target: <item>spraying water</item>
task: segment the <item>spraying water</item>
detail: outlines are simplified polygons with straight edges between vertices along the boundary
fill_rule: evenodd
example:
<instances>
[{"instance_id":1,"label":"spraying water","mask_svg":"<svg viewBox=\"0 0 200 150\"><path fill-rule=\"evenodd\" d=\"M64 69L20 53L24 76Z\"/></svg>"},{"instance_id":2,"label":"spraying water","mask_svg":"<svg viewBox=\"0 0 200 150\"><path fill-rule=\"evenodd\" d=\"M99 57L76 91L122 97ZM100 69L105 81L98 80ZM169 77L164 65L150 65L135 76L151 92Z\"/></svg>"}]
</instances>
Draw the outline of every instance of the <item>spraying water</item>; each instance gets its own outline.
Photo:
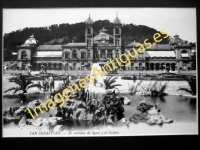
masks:
<instances>
[{"instance_id":1,"label":"spraying water","mask_svg":"<svg viewBox=\"0 0 200 150\"><path fill-rule=\"evenodd\" d=\"M105 76L98 75L97 77L97 81L94 83L89 85L88 89L91 94L96 93L102 93L102 94L106 92L105 90L104 77ZM94 68L95 68L102 72L102 70L99 64L98 63L94 63L92 66L91 72L90 74L90 78L94 78Z\"/></svg>"}]
</instances>

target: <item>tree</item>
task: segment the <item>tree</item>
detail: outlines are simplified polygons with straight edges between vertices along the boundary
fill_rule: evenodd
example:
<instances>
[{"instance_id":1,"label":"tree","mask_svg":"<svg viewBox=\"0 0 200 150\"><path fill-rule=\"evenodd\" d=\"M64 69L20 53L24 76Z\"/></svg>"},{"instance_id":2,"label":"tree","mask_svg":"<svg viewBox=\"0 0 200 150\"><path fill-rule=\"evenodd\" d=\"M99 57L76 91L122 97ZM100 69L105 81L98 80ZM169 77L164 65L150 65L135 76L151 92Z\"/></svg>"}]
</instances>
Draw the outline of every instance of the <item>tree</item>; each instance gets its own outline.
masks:
<instances>
[{"instance_id":1,"label":"tree","mask_svg":"<svg viewBox=\"0 0 200 150\"><path fill-rule=\"evenodd\" d=\"M17 87L13 87L4 91L4 93L9 91L14 90L14 94L19 91L22 90L23 92L23 94L28 92L27 91L27 90L33 87L43 87L39 84L33 84L33 82L32 82L23 75L21 74L17 77L13 77L9 79L9 82L13 82L17 84L18 85Z\"/></svg>"},{"instance_id":2,"label":"tree","mask_svg":"<svg viewBox=\"0 0 200 150\"><path fill-rule=\"evenodd\" d=\"M188 83L190 87L190 89L188 88L180 88L176 91L180 90L185 91L193 95L196 95L196 77L190 76L183 76Z\"/></svg>"},{"instance_id":3,"label":"tree","mask_svg":"<svg viewBox=\"0 0 200 150\"><path fill-rule=\"evenodd\" d=\"M117 77L111 77L113 76L109 77L108 76L105 80L104 78L105 89L113 89L117 86L121 86L121 84L114 84L116 81Z\"/></svg>"}]
</instances>

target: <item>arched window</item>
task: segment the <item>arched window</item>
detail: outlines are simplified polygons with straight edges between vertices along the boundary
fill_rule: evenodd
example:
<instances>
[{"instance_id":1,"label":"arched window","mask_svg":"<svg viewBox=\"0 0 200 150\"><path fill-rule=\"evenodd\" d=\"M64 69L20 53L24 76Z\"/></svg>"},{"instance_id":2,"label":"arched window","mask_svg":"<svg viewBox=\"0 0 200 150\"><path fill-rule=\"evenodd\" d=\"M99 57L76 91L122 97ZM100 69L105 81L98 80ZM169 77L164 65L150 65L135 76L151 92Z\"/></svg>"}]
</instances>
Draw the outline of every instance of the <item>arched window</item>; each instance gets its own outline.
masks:
<instances>
[{"instance_id":1,"label":"arched window","mask_svg":"<svg viewBox=\"0 0 200 150\"><path fill-rule=\"evenodd\" d=\"M86 59L86 53L85 52L81 52L81 59Z\"/></svg>"},{"instance_id":2,"label":"arched window","mask_svg":"<svg viewBox=\"0 0 200 150\"><path fill-rule=\"evenodd\" d=\"M109 51L107 51L107 56L108 58L112 58L112 51L107 50Z\"/></svg>"},{"instance_id":3,"label":"arched window","mask_svg":"<svg viewBox=\"0 0 200 150\"><path fill-rule=\"evenodd\" d=\"M76 63L73 63L73 70L76 70Z\"/></svg>"},{"instance_id":4,"label":"arched window","mask_svg":"<svg viewBox=\"0 0 200 150\"><path fill-rule=\"evenodd\" d=\"M81 65L81 70L85 70L84 69L85 65L84 67L84 62L82 62Z\"/></svg>"},{"instance_id":5,"label":"arched window","mask_svg":"<svg viewBox=\"0 0 200 150\"><path fill-rule=\"evenodd\" d=\"M91 52L88 52L88 58L91 58Z\"/></svg>"},{"instance_id":6,"label":"arched window","mask_svg":"<svg viewBox=\"0 0 200 150\"><path fill-rule=\"evenodd\" d=\"M89 27L87 30L88 34L91 34L91 29Z\"/></svg>"},{"instance_id":7,"label":"arched window","mask_svg":"<svg viewBox=\"0 0 200 150\"><path fill-rule=\"evenodd\" d=\"M105 50L101 50L100 53L100 57L102 58L106 58L106 51Z\"/></svg>"},{"instance_id":8,"label":"arched window","mask_svg":"<svg viewBox=\"0 0 200 150\"><path fill-rule=\"evenodd\" d=\"M77 53L76 50L73 50L72 57L74 59L78 58L77 57Z\"/></svg>"},{"instance_id":9,"label":"arched window","mask_svg":"<svg viewBox=\"0 0 200 150\"><path fill-rule=\"evenodd\" d=\"M115 33L118 34L119 34L119 29L117 27Z\"/></svg>"},{"instance_id":10,"label":"arched window","mask_svg":"<svg viewBox=\"0 0 200 150\"><path fill-rule=\"evenodd\" d=\"M70 53L69 52L65 52L65 59L69 59L70 57Z\"/></svg>"},{"instance_id":11,"label":"arched window","mask_svg":"<svg viewBox=\"0 0 200 150\"><path fill-rule=\"evenodd\" d=\"M121 40L117 39L116 40L116 45L119 45L119 41Z\"/></svg>"},{"instance_id":12,"label":"arched window","mask_svg":"<svg viewBox=\"0 0 200 150\"><path fill-rule=\"evenodd\" d=\"M21 54L21 59L26 59L27 57L27 53L24 51L22 51Z\"/></svg>"}]
</instances>

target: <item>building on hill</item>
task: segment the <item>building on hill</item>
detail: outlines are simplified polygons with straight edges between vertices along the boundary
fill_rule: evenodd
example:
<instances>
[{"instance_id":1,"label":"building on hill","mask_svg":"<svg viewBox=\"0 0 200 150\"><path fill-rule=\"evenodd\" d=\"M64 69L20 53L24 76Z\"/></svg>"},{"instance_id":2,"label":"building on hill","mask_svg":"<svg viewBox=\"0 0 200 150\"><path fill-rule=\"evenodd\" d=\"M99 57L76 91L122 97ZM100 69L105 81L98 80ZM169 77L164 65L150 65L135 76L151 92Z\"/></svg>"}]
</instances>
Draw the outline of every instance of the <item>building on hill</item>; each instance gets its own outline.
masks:
<instances>
[{"instance_id":1,"label":"building on hill","mask_svg":"<svg viewBox=\"0 0 200 150\"><path fill-rule=\"evenodd\" d=\"M17 48L18 50L17 64L21 71L31 65L33 70L40 70L42 65L48 67L48 70L90 70L93 63L97 62L101 65L106 64L113 56L118 57L123 53L137 46L138 43L134 42L127 44L123 44L121 37L122 32L121 29L122 25L120 20L117 15L114 21L113 35L108 34L106 29L104 28L100 30L98 35L93 35L93 21L90 16L85 22L85 40L81 43L74 43L74 42L62 45L41 45L37 46L37 43L33 35L25 41L25 43ZM127 67L122 66L117 69L124 70L162 70L166 68L170 71L181 70L179 69L186 70L195 69L195 64L191 60L192 51L194 51L194 47L181 39L176 34L169 44L160 44L154 45L136 58L134 59L130 58L131 62L131 65Z\"/></svg>"}]
</instances>

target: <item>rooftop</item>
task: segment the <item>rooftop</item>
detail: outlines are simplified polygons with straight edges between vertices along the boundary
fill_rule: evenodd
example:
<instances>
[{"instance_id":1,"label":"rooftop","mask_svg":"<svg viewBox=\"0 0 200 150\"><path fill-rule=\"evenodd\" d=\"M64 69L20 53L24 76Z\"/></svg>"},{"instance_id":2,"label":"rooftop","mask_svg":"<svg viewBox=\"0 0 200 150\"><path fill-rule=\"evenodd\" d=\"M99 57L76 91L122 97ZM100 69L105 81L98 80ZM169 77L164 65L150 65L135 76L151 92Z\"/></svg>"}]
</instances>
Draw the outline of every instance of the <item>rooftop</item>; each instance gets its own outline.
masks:
<instances>
[{"instance_id":1,"label":"rooftop","mask_svg":"<svg viewBox=\"0 0 200 150\"><path fill-rule=\"evenodd\" d=\"M151 45L153 46L147 50L173 50L173 47L169 44L159 44L155 45Z\"/></svg>"},{"instance_id":2,"label":"rooftop","mask_svg":"<svg viewBox=\"0 0 200 150\"><path fill-rule=\"evenodd\" d=\"M45 51L40 52L38 51L34 53L33 57L62 57L62 51L47 51L43 52Z\"/></svg>"},{"instance_id":3,"label":"rooftop","mask_svg":"<svg viewBox=\"0 0 200 150\"><path fill-rule=\"evenodd\" d=\"M90 18L90 14L89 13L89 18L84 22L87 24L93 24L93 20Z\"/></svg>"},{"instance_id":4,"label":"rooftop","mask_svg":"<svg viewBox=\"0 0 200 150\"><path fill-rule=\"evenodd\" d=\"M58 50L62 51L62 45L41 45L35 50L57 50L58 52Z\"/></svg>"},{"instance_id":5,"label":"rooftop","mask_svg":"<svg viewBox=\"0 0 200 150\"><path fill-rule=\"evenodd\" d=\"M121 24L121 22L119 18L118 17L118 12L114 21L114 24Z\"/></svg>"},{"instance_id":6,"label":"rooftop","mask_svg":"<svg viewBox=\"0 0 200 150\"><path fill-rule=\"evenodd\" d=\"M65 46L76 47L80 47L87 46L86 43L69 43L67 44L62 46Z\"/></svg>"}]
</instances>

